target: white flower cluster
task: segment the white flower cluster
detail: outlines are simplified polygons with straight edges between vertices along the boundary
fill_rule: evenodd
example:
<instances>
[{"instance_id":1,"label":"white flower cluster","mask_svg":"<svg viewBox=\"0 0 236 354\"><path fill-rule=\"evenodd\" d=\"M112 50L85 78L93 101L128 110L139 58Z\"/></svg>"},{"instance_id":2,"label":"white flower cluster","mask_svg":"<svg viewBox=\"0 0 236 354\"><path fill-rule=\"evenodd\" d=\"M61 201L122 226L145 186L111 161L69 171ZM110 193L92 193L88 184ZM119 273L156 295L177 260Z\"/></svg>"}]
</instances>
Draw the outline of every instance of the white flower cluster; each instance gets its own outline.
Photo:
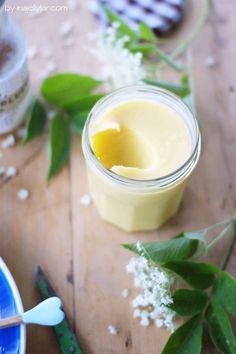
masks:
<instances>
[{"instance_id":1,"label":"white flower cluster","mask_svg":"<svg viewBox=\"0 0 236 354\"><path fill-rule=\"evenodd\" d=\"M142 289L142 293L135 297L132 303L134 310L134 318L139 318L142 326L149 326L150 322L155 322L156 326L159 327L165 326L172 333L175 329L174 317L177 314L167 306L173 302L171 294L171 285L173 284L174 278L162 269L156 266L151 265L147 259L142 256L131 259L126 268L127 272L134 274L134 287Z\"/></svg>"},{"instance_id":2,"label":"white flower cluster","mask_svg":"<svg viewBox=\"0 0 236 354\"><path fill-rule=\"evenodd\" d=\"M141 52L131 53L125 46L129 40L129 36L118 36L118 31L119 23L112 23L114 24L106 29L99 30L95 35L96 46L91 51L102 64L101 78L105 81L105 89L110 90L116 89L128 85L136 84L146 77L146 73L142 63L142 59L143 57Z\"/></svg>"}]
</instances>

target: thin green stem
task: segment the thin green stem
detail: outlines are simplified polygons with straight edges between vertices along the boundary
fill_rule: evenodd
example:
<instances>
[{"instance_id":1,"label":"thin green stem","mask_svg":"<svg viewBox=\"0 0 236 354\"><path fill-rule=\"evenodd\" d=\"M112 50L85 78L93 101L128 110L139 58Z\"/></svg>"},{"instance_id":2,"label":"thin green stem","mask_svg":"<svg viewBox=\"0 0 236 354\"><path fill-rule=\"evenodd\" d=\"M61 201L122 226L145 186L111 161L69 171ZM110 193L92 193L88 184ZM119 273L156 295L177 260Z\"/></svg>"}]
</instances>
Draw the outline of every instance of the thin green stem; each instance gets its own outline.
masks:
<instances>
[{"instance_id":1,"label":"thin green stem","mask_svg":"<svg viewBox=\"0 0 236 354\"><path fill-rule=\"evenodd\" d=\"M187 37L182 41L180 43L172 52L170 55L171 58L174 59L184 52L187 48L189 48L202 29L205 23L208 16L209 8L209 0L202 0L202 2L201 11L197 21L193 29ZM162 63L158 65L158 69L164 68L163 67L167 64L163 63Z\"/></svg>"},{"instance_id":2,"label":"thin green stem","mask_svg":"<svg viewBox=\"0 0 236 354\"><path fill-rule=\"evenodd\" d=\"M208 251L216 244L227 235L227 234L232 226L234 226L234 222L232 221L231 221L220 234L207 245L207 249Z\"/></svg>"},{"instance_id":3,"label":"thin green stem","mask_svg":"<svg viewBox=\"0 0 236 354\"><path fill-rule=\"evenodd\" d=\"M211 225L208 227L204 228L200 230L199 229L199 233L206 233L216 228L225 225L223 224L227 224L231 222L232 222L232 218L225 220L221 222Z\"/></svg>"},{"instance_id":4,"label":"thin green stem","mask_svg":"<svg viewBox=\"0 0 236 354\"><path fill-rule=\"evenodd\" d=\"M234 221L234 233L230 243L228 249L226 253L226 255L222 263L220 268L223 270L225 270L227 266L231 256L232 252L233 252L236 241L236 224Z\"/></svg>"}]
</instances>

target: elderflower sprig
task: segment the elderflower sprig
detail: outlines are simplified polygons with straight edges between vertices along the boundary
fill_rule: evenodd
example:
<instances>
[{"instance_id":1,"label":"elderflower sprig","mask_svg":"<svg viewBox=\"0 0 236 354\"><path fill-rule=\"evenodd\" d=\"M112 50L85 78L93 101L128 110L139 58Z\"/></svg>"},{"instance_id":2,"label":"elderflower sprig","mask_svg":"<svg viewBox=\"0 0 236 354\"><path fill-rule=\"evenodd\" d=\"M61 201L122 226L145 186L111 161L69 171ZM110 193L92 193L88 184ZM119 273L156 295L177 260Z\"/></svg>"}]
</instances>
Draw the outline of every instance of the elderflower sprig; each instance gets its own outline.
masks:
<instances>
[{"instance_id":1,"label":"elderflower sprig","mask_svg":"<svg viewBox=\"0 0 236 354\"><path fill-rule=\"evenodd\" d=\"M139 257L131 258L126 267L126 271L134 275L134 286L141 289L143 292L135 297L132 302L132 306L134 309L134 318L139 318L141 326L148 326L151 322L155 322L156 326L159 327L165 326L172 333L175 329L175 325L174 320L176 313L167 306L173 303L171 291L171 287L174 282L174 276L160 267L153 266L145 257L141 256Z\"/></svg>"},{"instance_id":2,"label":"elderflower sprig","mask_svg":"<svg viewBox=\"0 0 236 354\"><path fill-rule=\"evenodd\" d=\"M172 333L161 354L172 354L185 348L186 353L201 354L202 346L203 324L206 323L209 334L217 350L223 354L236 353L236 340L233 334L229 315L236 315L236 279L224 271L232 253L236 240L236 216L230 219L202 230L193 232L183 232L168 240L149 243L125 244L124 247L137 254L137 258L131 258L126 270L134 275L134 285L143 291L133 300L134 316L141 319L141 324L147 326L153 319L158 327L166 326ZM211 263L200 262L201 258L219 242L224 238L232 236L224 259L219 267ZM176 314L185 317L190 317L182 326L175 330L175 320ZM176 276L186 285L182 288L174 286ZM214 231L216 232L214 239L207 243L208 236ZM224 229L217 233L219 227Z\"/></svg>"},{"instance_id":3,"label":"elderflower sprig","mask_svg":"<svg viewBox=\"0 0 236 354\"><path fill-rule=\"evenodd\" d=\"M91 53L101 62L101 78L104 82L105 89L109 91L125 86L139 83L146 78L146 71L142 62L143 54L139 52L134 53L130 52L126 46L130 39L128 35L120 36L118 31L120 24L116 22L111 24L111 26L104 30L103 29L99 30L93 38L95 41L95 45L91 51Z\"/></svg>"}]
</instances>

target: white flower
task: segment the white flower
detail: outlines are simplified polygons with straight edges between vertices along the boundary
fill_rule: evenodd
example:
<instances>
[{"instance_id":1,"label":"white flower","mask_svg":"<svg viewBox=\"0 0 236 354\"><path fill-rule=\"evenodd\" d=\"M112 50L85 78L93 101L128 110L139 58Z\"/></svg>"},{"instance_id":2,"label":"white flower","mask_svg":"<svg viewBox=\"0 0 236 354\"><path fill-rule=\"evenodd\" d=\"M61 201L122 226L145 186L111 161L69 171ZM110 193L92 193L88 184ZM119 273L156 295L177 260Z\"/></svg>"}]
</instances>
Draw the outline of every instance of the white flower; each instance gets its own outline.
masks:
<instances>
[{"instance_id":1,"label":"white flower","mask_svg":"<svg viewBox=\"0 0 236 354\"><path fill-rule=\"evenodd\" d=\"M136 318L141 317L141 313L140 309L135 309L133 313L133 317Z\"/></svg>"},{"instance_id":2,"label":"white flower","mask_svg":"<svg viewBox=\"0 0 236 354\"><path fill-rule=\"evenodd\" d=\"M164 324L164 323L163 319L157 319L155 322L156 326L159 328L163 326Z\"/></svg>"},{"instance_id":3,"label":"white flower","mask_svg":"<svg viewBox=\"0 0 236 354\"><path fill-rule=\"evenodd\" d=\"M17 193L18 198L23 201L28 199L29 197L29 191L27 189L21 188L23 189L20 189Z\"/></svg>"},{"instance_id":4,"label":"white flower","mask_svg":"<svg viewBox=\"0 0 236 354\"><path fill-rule=\"evenodd\" d=\"M105 82L105 88L108 90L113 90L128 85L136 84L142 81L147 76L144 68L142 65L142 57L143 59L142 52L132 53L125 47L130 38L128 36L118 37L118 30L119 24L115 22L112 26L98 31L95 35L96 45L91 51L102 64L101 80L102 78Z\"/></svg>"},{"instance_id":5,"label":"white flower","mask_svg":"<svg viewBox=\"0 0 236 354\"><path fill-rule=\"evenodd\" d=\"M129 295L129 290L126 288L122 290L121 295L123 298L127 298Z\"/></svg>"},{"instance_id":6,"label":"white flower","mask_svg":"<svg viewBox=\"0 0 236 354\"><path fill-rule=\"evenodd\" d=\"M85 194L80 197L80 202L83 206L87 206L91 205L92 201L92 200L89 194Z\"/></svg>"},{"instance_id":7,"label":"white flower","mask_svg":"<svg viewBox=\"0 0 236 354\"><path fill-rule=\"evenodd\" d=\"M140 322L141 325L145 327L149 326L150 322L148 318L142 318Z\"/></svg>"},{"instance_id":8,"label":"white flower","mask_svg":"<svg viewBox=\"0 0 236 354\"><path fill-rule=\"evenodd\" d=\"M6 149L7 148L11 147L15 145L15 137L11 134L9 135L3 140L1 144L2 148Z\"/></svg>"},{"instance_id":9,"label":"white flower","mask_svg":"<svg viewBox=\"0 0 236 354\"><path fill-rule=\"evenodd\" d=\"M12 178L10 177L15 177L17 173L17 169L13 166L9 166L7 169L6 173L7 177Z\"/></svg>"},{"instance_id":10,"label":"white flower","mask_svg":"<svg viewBox=\"0 0 236 354\"><path fill-rule=\"evenodd\" d=\"M174 277L161 268L153 265L145 258L142 256L131 258L126 268L128 272L134 274L134 285L143 291L135 297L132 302L132 307L135 309L133 314L134 318L140 318L141 320L140 324L143 326L148 326L153 320L158 328L164 326L172 332L175 328L174 318L176 313L167 306L173 302L171 294L171 286L174 281ZM142 245L139 243L137 247L138 252L142 253Z\"/></svg>"},{"instance_id":11,"label":"white flower","mask_svg":"<svg viewBox=\"0 0 236 354\"><path fill-rule=\"evenodd\" d=\"M108 329L108 332L112 335L117 335L118 333L118 329L112 325L109 325L107 329Z\"/></svg>"}]
</instances>

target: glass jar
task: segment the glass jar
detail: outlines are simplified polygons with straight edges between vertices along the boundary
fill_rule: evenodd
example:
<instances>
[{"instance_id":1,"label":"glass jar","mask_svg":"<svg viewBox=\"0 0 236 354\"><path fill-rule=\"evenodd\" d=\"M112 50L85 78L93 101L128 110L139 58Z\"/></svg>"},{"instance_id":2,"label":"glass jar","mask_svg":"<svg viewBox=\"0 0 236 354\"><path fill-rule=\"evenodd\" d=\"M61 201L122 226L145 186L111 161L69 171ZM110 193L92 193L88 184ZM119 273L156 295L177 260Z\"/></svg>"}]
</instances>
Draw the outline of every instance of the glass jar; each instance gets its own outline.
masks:
<instances>
[{"instance_id":1,"label":"glass jar","mask_svg":"<svg viewBox=\"0 0 236 354\"><path fill-rule=\"evenodd\" d=\"M20 27L13 17L9 16L4 7L4 1L0 0L0 9L0 134L4 134L13 130L21 123L24 118L32 100L32 96L29 87L29 78L27 62L27 48L25 38Z\"/></svg>"},{"instance_id":2,"label":"glass jar","mask_svg":"<svg viewBox=\"0 0 236 354\"><path fill-rule=\"evenodd\" d=\"M89 187L91 195L99 213L102 218L124 230L128 231L151 230L158 228L172 216L176 213L179 207L187 180L197 163L200 155L201 143L201 138L198 123L192 112L184 102L175 95L165 90L146 85L134 85L117 90L103 98L95 105L89 115L84 128L82 140L82 145L87 167ZM112 107L121 103L138 99L143 99L154 100L170 107L182 118L188 129L191 140L191 150L188 158L183 165L176 170L169 174L156 179L146 180L137 180L124 177L117 174L108 169L101 164L95 155L91 147L91 124Z\"/></svg>"}]
</instances>

